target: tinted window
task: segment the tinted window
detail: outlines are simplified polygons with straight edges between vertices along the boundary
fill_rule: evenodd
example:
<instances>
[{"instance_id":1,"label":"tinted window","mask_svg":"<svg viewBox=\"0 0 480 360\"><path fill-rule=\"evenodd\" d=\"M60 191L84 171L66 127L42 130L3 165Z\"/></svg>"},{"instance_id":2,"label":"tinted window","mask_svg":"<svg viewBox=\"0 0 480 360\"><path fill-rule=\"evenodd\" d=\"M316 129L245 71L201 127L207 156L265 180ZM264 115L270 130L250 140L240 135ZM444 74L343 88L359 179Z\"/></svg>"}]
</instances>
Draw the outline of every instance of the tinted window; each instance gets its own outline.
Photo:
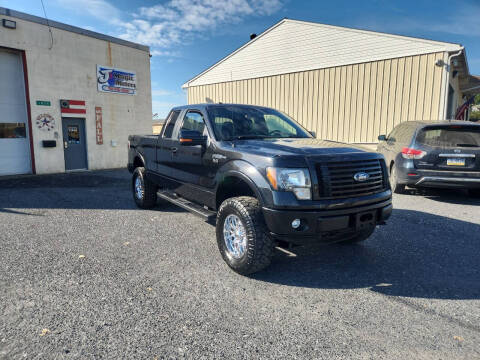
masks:
<instances>
[{"instance_id":1,"label":"tinted window","mask_svg":"<svg viewBox=\"0 0 480 360\"><path fill-rule=\"evenodd\" d=\"M25 138L26 136L26 132L25 123L0 123L0 138Z\"/></svg>"},{"instance_id":2,"label":"tinted window","mask_svg":"<svg viewBox=\"0 0 480 360\"><path fill-rule=\"evenodd\" d=\"M203 118L203 117L200 113L196 112L188 112L185 116L182 127L182 130L186 130L197 131L202 134L203 134L205 128L205 124Z\"/></svg>"},{"instance_id":3,"label":"tinted window","mask_svg":"<svg viewBox=\"0 0 480 360\"><path fill-rule=\"evenodd\" d=\"M397 128L394 128L388 136L387 139L389 141L397 141L397 135L399 128L400 127L395 127Z\"/></svg>"},{"instance_id":4,"label":"tinted window","mask_svg":"<svg viewBox=\"0 0 480 360\"><path fill-rule=\"evenodd\" d=\"M175 125L175 124L180 113L179 109L175 111L171 112L170 116L167 119L166 127L163 136L165 138L171 138L172 136Z\"/></svg>"},{"instance_id":5,"label":"tinted window","mask_svg":"<svg viewBox=\"0 0 480 360\"><path fill-rule=\"evenodd\" d=\"M223 106L213 106L208 108L209 117L213 125L215 134L218 140L228 140L238 138L310 138L311 136L303 129L291 119L287 116L273 109L258 107L252 107L229 105Z\"/></svg>"},{"instance_id":6,"label":"tinted window","mask_svg":"<svg viewBox=\"0 0 480 360\"><path fill-rule=\"evenodd\" d=\"M449 125L451 126L437 127L428 127L421 130L417 136L417 142L428 146L437 147L480 147L480 127L476 126L471 126Z\"/></svg>"},{"instance_id":7,"label":"tinted window","mask_svg":"<svg viewBox=\"0 0 480 360\"><path fill-rule=\"evenodd\" d=\"M67 128L67 140L69 144L80 144L80 135L79 126L77 125L69 125Z\"/></svg>"},{"instance_id":8,"label":"tinted window","mask_svg":"<svg viewBox=\"0 0 480 360\"><path fill-rule=\"evenodd\" d=\"M411 138L416 127L416 125L406 124L402 124L394 128L394 129L390 134L388 137L388 141L393 141L403 143L409 143L411 142Z\"/></svg>"}]
</instances>

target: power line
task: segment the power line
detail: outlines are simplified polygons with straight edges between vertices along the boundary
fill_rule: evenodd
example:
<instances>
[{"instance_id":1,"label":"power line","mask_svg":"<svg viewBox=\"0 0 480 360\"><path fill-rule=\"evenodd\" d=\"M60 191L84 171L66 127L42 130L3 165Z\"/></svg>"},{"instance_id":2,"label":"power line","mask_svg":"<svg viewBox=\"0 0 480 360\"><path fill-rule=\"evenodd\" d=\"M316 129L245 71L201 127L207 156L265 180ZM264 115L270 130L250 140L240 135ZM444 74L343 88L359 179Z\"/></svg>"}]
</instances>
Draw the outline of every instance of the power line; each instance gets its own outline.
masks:
<instances>
[{"instance_id":1,"label":"power line","mask_svg":"<svg viewBox=\"0 0 480 360\"><path fill-rule=\"evenodd\" d=\"M44 16L46 20L50 35L51 39L51 44L49 48L50 51L53 47L53 43L54 41L53 39L53 35L49 22L49 20L46 13L45 7L43 1L44 0L39 0L41 1L42 9L43 7Z\"/></svg>"}]
</instances>

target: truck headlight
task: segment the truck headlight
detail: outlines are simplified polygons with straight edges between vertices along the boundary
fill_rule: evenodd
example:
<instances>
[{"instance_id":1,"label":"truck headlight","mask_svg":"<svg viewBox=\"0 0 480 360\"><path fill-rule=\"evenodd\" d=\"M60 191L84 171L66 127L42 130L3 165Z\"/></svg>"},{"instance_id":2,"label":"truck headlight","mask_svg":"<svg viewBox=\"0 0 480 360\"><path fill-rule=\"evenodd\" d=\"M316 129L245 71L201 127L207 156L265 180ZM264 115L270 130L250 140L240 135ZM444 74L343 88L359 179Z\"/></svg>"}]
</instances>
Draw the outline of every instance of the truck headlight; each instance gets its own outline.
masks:
<instances>
[{"instance_id":1,"label":"truck headlight","mask_svg":"<svg viewBox=\"0 0 480 360\"><path fill-rule=\"evenodd\" d=\"M311 200L311 182L308 169L304 168L281 168L267 167L266 172L267 178L273 189L283 191L292 191L299 200Z\"/></svg>"}]
</instances>

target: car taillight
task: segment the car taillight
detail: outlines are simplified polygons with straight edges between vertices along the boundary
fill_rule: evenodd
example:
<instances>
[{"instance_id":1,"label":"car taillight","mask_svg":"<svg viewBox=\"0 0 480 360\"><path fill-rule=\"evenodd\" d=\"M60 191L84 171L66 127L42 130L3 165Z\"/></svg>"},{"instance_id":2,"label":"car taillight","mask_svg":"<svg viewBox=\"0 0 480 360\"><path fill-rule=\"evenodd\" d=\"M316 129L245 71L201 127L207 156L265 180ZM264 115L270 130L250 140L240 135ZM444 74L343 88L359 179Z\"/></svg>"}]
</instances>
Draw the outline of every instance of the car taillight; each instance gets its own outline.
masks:
<instances>
[{"instance_id":1,"label":"car taillight","mask_svg":"<svg viewBox=\"0 0 480 360\"><path fill-rule=\"evenodd\" d=\"M426 154L426 152L424 151L419 150L411 148L405 147L402 150L402 157L406 159L419 159L423 158Z\"/></svg>"}]
</instances>

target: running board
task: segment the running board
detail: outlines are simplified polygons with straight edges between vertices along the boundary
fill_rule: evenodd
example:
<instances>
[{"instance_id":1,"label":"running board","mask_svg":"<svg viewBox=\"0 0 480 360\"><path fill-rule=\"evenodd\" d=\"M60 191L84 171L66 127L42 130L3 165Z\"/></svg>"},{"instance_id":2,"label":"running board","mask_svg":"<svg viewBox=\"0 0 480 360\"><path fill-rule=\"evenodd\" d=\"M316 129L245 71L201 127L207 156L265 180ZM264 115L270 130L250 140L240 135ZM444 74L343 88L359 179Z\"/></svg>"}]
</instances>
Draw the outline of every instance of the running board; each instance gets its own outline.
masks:
<instances>
[{"instance_id":1,"label":"running board","mask_svg":"<svg viewBox=\"0 0 480 360\"><path fill-rule=\"evenodd\" d=\"M206 209L200 205L191 202L185 199L180 197L174 193L170 191L160 191L156 193L158 197L165 200L186 210L202 218L206 221L210 222L216 220L216 212Z\"/></svg>"}]
</instances>

